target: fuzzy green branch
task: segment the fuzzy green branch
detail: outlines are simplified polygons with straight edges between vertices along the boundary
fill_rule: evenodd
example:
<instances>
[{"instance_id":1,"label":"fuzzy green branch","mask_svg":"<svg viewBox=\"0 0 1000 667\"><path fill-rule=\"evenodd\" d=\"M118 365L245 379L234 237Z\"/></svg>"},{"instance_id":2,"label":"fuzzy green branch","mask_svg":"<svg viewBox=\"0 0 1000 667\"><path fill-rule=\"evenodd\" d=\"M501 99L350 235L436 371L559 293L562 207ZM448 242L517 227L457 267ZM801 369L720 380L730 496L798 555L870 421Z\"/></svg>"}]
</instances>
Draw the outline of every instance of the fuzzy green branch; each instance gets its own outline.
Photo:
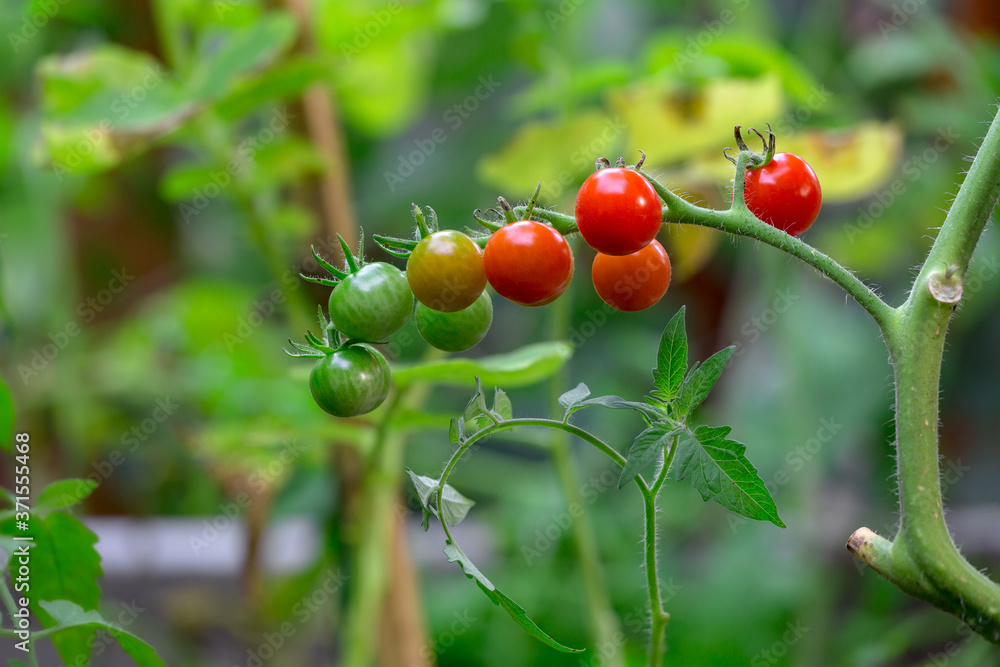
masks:
<instances>
[{"instance_id":1,"label":"fuzzy green branch","mask_svg":"<svg viewBox=\"0 0 1000 667\"><path fill-rule=\"evenodd\" d=\"M863 561L905 591L955 615L989 641L1000 645L1000 587L967 562L956 548L945 523L940 484L938 435L940 370L947 328L961 293L962 282L978 240L996 204L1000 182L1000 115L996 116L899 315L898 320L883 328L895 373L900 525L889 550L882 545L859 556Z\"/></svg>"},{"instance_id":2,"label":"fuzzy green branch","mask_svg":"<svg viewBox=\"0 0 1000 667\"><path fill-rule=\"evenodd\" d=\"M676 446L676 440L671 446L652 486L648 485L639 474L635 476L634 480L643 498L644 522L645 563L650 607L652 635L647 665L651 667L659 667L662 663L664 630L670 615L663 609L657 565L656 497L667 476ZM623 469L627 460L607 443L585 430L564 421L539 418L516 418L495 423L472 435L456 449L447 463L439 479L436 494L437 507L442 508L444 489L451 474L461 457L478 441L494 433L515 426L538 426L557 429L579 437L595 447ZM441 525L450 544L455 542L446 521L442 520Z\"/></svg>"}]
</instances>

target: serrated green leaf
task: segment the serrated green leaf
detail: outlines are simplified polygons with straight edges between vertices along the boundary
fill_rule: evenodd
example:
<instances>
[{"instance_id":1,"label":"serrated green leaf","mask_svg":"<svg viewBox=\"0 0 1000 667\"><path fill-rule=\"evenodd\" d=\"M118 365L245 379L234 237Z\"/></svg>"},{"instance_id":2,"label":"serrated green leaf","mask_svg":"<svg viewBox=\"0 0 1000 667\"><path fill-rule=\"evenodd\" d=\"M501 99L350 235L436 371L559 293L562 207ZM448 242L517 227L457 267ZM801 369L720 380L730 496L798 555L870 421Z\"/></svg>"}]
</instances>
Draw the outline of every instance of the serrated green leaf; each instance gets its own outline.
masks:
<instances>
[{"instance_id":1,"label":"serrated green leaf","mask_svg":"<svg viewBox=\"0 0 1000 667\"><path fill-rule=\"evenodd\" d=\"M4 382L0 379L0 449L11 452L14 434L15 409L11 392Z\"/></svg>"},{"instance_id":2,"label":"serrated green leaf","mask_svg":"<svg viewBox=\"0 0 1000 667\"><path fill-rule=\"evenodd\" d=\"M675 478L681 480L690 477L693 487L699 491L704 500L713 500L724 507L748 518L769 521L780 527L786 527L777 514L774 501L754 467L745 456L745 445L726 437L731 431L730 427L717 427L699 426L695 431L680 439L674 461Z\"/></svg>"},{"instance_id":3,"label":"serrated green leaf","mask_svg":"<svg viewBox=\"0 0 1000 667\"><path fill-rule=\"evenodd\" d=\"M637 436L630 447L626 457L627 461L619 479L618 488L622 488L631 481L648 466L661 456L666 446L680 433L680 429L673 429L658 425L646 429Z\"/></svg>"},{"instance_id":4,"label":"serrated green leaf","mask_svg":"<svg viewBox=\"0 0 1000 667\"><path fill-rule=\"evenodd\" d=\"M683 305L666 326L660 340L657 356L657 364L653 371L654 397L668 404L675 397L687 371L688 359L688 347L685 326L685 308Z\"/></svg>"},{"instance_id":5,"label":"serrated green leaf","mask_svg":"<svg viewBox=\"0 0 1000 667\"><path fill-rule=\"evenodd\" d=\"M393 379L399 386L420 381L439 386L475 386L475 378L479 377L482 383L495 386L516 387L529 385L551 377L568 361L574 349L566 342L545 342L526 346L512 352L474 359L466 358L451 358L393 367Z\"/></svg>"},{"instance_id":6,"label":"serrated green leaf","mask_svg":"<svg viewBox=\"0 0 1000 667\"><path fill-rule=\"evenodd\" d=\"M27 532L16 530L13 521L5 521L0 528L0 532L9 535L32 536L35 544L31 553L31 609L45 628L53 627L57 623L39 603L43 600L69 600L85 609L93 610L97 608L100 598L100 589L97 582L102 575L100 557L94 548L97 537L78 520L65 512L55 511L43 516L32 514ZM51 637L64 663L75 664L84 656L89 656L96 630L92 628L72 628Z\"/></svg>"},{"instance_id":7,"label":"serrated green leaf","mask_svg":"<svg viewBox=\"0 0 1000 667\"><path fill-rule=\"evenodd\" d=\"M80 479L67 479L55 482L44 489L39 495L34 504L33 511L68 508L78 504L87 498L99 486L94 480Z\"/></svg>"},{"instance_id":8,"label":"serrated green leaf","mask_svg":"<svg viewBox=\"0 0 1000 667\"><path fill-rule=\"evenodd\" d=\"M579 653L584 649L576 649L562 645L543 631L528 617L523 609L503 593L488 579L481 572L455 543L447 541L444 549L448 562L457 562L468 578L475 580L480 589L489 597L492 602L506 611L517 624L529 634L552 648L565 653Z\"/></svg>"},{"instance_id":9,"label":"serrated green leaf","mask_svg":"<svg viewBox=\"0 0 1000 667\"><path fill-rule=\"evenodd\" d=\"M293 17L283 12L272 12L261 17L250 26L226 30L220 44L212 53L202 55L187 81L187 89L192 97L203 99L218 99L230 91L239 76L270 61L292 42L297 31L296 23Z\"/></svg>"},{"instance_id":10,"label":"serrated green leaf","mask_svg":"<svg viewBox=\"0 0 1000 667\"><path fill-rule=\"evenodd\" d=\"M222 119L232 121L241 118L260 106L269 102L296 97L312 84L326 77L329 72L328 67L320 62L297 57L269 69L260 75L235 86L231 93L216 104L216 110Z\"/></svg>"},{"instance_id":11,"label":"serrated green leaf","mask_svg":"<svg viewBox=\"0 0 1000 667\"><path fill-rule=\"evenodd\" d=\"M597 405L613 409L627 409L636 411L640 413L650 422L655 420L663 416L663 411L655 406L637 402L629 401L617 396L611 395L590 398L581 401L568 410L567 416L575 412L580 409L593 405Z\"/></svg>"},{"instance_id":12,"label":"serrated green leaf","mask_svg":"<svg viewBox=\"0 0 1000 667\"><path fill-rule=\"evenodd\" d=\"M564 409L569 410L588 397L591 393L588 387L583 383L579 383L576 387L564 393L558 398L558 402Z\"/></svg>"},{"instance_id":13,"label":"serrated green leaf","mask_svg":"<svg viewBox=\"0 0 1000 667\"><path fill-rule=\"evenodd\" d=\"M495 390L493 407L493 411L504 420L508 420L513 417L512 404L506 393L498 387Z\"/></svg>"},{"instance_id":14,"label":"serrated green leaf","mask_svg":"<svg viewBox=\"0 0 1000 667\"><path fill-rule=\"evenodd\" d=\"M58 628L53 639L71 631L83 629L92 635L99 628L103 628L114 637L122 648L135 662L140 667L167 667L151 646L117 624L107 621L98 611L86 611L75 603L65 600L41 601L40 605L55 622Z\"/></svg>"},{"instance_id":15,"label":"serrated green leaf","mask_svg":"<svg viewBox=\"0 0 1000 667\"><path fill-rule=\"evenodd\" d=\"M676 419L683 421L703 402L717 381L729 359L735 350L735 346L731 346L715 353L699 366L692 368L691 372L681 386L673 405L673 414Z\"/></svg>"},{"instance_id":16,"label":"serrated green leaf","mask_svg":"<svg viewBox=\"0 0 1000 667\"><path fill-rule=\"evenodd\" d=\"M425 510L444 520L448 526L454 526L461 522L475 503L458 492L449 484L445 485L442 495L440 513L436 507L437 493L439 483L437 479L419 475L408 469L406 470L414 485L421 503Z\"/></svg>"}]
</instances>

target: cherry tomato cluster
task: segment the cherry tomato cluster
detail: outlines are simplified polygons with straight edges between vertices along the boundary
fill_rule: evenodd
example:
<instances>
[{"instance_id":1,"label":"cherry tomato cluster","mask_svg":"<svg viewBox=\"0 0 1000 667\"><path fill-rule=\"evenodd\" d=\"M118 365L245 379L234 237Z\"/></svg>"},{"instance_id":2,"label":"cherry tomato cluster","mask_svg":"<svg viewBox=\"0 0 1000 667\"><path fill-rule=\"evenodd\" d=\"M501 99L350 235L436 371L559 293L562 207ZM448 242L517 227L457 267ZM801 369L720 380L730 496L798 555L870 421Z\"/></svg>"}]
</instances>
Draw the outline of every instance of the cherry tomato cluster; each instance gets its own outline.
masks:
<instances>
[{"instance_id":1,"label":"cherry tomato cluster","mask_svg":"<svg viewBox=\"0 0 1000 667\"><path fill-rule=\"evenodd\" d=\"M568 241L553 226L531 219L538 190L519 217L501 196L495 222L473 214L489 234L439 229L435 211L412 206L417 229L416 240L375 236L384 251L406 260L406 272L384 262L364 263L360 247L356 257L341 238L347 267L337 269L313 251L314 257L334 278L302 277L334 288L328 300L329 319L320 311L321 337L306 332L306 345L294 343L292 355L318 358L310 376L310 390L317 404L329 413L342 418L368 412L384 402L390 386L390 368L384 356L373 346L399 330L415 311L416 328L429 345L448 352L466 351L484 339L493 321L493 306L486 285L503 297L522 306L537 307L551 303L565 291L572 279L575 263ZM576 229L596 253L591 269L592 282L599 297L616 310L631 312L651 307L663 297L672 279L670 258L656 237L663 221L663 203L653 186L639 170L643 160L628 168L620 158L614 168L604 158L578 191L575 206ZM809 165L796 155L774 152L774 135L769 131L762 154L752 156L745 177L745 203L758 218L793 235L801 234L815 219L822 199L818 180ZM749 150L736 128L736 140L742 151Z\"/></svg>"}]
</instances>

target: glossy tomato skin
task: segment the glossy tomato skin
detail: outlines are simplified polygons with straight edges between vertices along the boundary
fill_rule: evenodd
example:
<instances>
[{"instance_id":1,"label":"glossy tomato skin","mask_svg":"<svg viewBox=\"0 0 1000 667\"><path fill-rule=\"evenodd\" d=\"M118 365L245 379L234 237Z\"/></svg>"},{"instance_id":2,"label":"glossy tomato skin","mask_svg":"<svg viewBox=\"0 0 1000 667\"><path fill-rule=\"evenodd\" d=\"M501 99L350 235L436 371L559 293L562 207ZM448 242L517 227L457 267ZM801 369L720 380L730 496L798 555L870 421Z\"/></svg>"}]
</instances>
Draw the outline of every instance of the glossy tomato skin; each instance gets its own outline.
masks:
<instances>
[{"instance_id":1,"label":"glossy tomato skin","mask_svg":"<svg viewBox=\"0 0 1000 667\"><path fill-rule=\"evenodd\" d=\"M349 417L367 413L379 406L386 398L390 385L390 373L387 361L376 349L361 345L351 345L343 349L327 355L317 361L310 374L310 392L317 405L326 412L337 417Z\"/></svg>"},{"instance_id":2,"label":"glossy tomato skin","mask_svg":"<svg viewBox=\"0 0 1000 667\"><path fill-rule=\"evenodd\" d=\"M568 243L555 229L539 222L527 220L508 224L492 234L484 250L484 266L489 283L498 294L520 305L534 307L549 304L563 293L569 284L574 271L574 259Z\"/></svg>"},{"instance_id":3,"label":"glossy tomato skin","mask_svg":"<svg viewBox=\"0 0 1000 667\"><path fill-rule=\"evenodd\" d=\"M624 168L606 168L592 174L584 183L578 193L575 206L576 221L582 235L589 245L599 252L609 255L627 255L642 249L655 237L662 223L662 209L660 200L651 184L635 170Z\"/></svg>"},{"instance_id":4,"label":"glossy tomato skin","mask_svg":"<svg viewBox=\"0 0 1000 667\"><path fill-rule=\"evenodd\" d=\"M329 311L334 327L347 338L370 342L379 342L400 329L408 321L413 309L413 297L405 276L394 266L380 262L363 265L357 272L343 279L334 287L329 299Z\"/></svg>"},{"instance_id":5,"label":"glossy tomato skin","mask_svg":"<svg viewBox=\"0 0 1000 667\"><path fill-rule=\"evenodd\" d=\"M479 297L487 283L483 265L483 252L473 240L461 232L450 229L433 233L421 240L411 253L407 263L406 276L413 294L419 302L432 309L442 312L455 312L471 306Z\"/></svg>"},{"instance_id":6,"label":"glossy tomato skin","mask_svg":"<svg viewBox=\"0 0 1000 667\"><path fill-rule=\"evenodd\" d=\"M487 291L484 291L474 304L463 310L448 313L433 310L421 304L417 306L416 317L417 328L424 340L437 349L450 352L457 352L469 349L479 343L489 331L493 317L493 308L491 299Z\"/></svg>"},{"instance_id":7,"label":"glossy tomato skin","mask_svg":"<svg viewBox=\"0 0 1000 667\"><path fill-rule=\"evenodd\" d=\"M765 167L747 172L745 183L745 200L750 211L761 220L794 236L798 236L808 229L816 218L821 207L822 195L819 180L810 165L796 155L788 153L776 153Z\"/></svg>"},{"instance_id":8,"label":"glossy tomato skin","mask_svg":"<svg viewBox=\"0 0 1000 667\"><path fill-rule=\"evenodd\" d=\"M599 295L607 304L620 311L633 312L649 308L660 300L668 288L671 277L671 265L668 255L659 242L654 240L638 252L622 256L614 256L598 253L592 266L592 277L595 288Z\"/></svg>"}]
</instances>

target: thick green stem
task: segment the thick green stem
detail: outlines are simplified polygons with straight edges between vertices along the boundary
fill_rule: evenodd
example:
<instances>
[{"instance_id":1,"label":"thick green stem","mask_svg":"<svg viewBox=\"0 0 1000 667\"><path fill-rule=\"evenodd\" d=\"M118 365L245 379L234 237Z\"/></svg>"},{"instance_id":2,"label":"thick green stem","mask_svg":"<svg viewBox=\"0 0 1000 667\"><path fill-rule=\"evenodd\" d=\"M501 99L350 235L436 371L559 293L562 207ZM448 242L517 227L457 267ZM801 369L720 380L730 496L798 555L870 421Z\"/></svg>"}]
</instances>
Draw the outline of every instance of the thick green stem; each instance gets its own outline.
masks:
<instances>
[{"instance_id":1,"label":"thick green stem","mask_svg":"<svg viewBox=\"0 0 1000 667\"><path fill-rule=\"evenodd\" d=\"M848 546L858 557L905 591L959 617L989 641L1000 644L1000 587L967 562L956 548L945 523L940 484L938 436L938 402L941 364L946 333L974 249L997 200L1000 177L1000 116L996 116L955 201L899 315L883 329L895 371L896 393L896 419L900 513L901 518L898 532L890 547L865 527L856 532ZM857 544L876 546L867 550L854 548Z\"/></svg>"}]
</instances>

